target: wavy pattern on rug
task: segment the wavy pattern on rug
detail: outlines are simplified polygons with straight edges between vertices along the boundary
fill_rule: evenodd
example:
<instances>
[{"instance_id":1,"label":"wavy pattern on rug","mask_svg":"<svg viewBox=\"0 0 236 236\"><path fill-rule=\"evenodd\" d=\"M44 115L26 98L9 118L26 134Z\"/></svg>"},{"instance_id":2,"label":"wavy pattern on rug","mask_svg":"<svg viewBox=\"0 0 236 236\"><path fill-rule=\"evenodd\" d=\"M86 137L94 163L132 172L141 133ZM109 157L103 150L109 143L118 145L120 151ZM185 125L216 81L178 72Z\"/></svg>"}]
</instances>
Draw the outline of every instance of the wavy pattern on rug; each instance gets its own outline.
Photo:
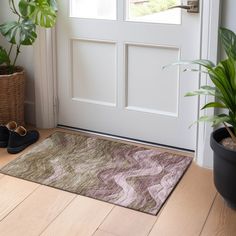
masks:
<instances>
[{"instance_id":1,"label":"wavy pattern on rug","mask_svg":"<svg viewBox=\"0 0 236 236\"><path fill-rule=\"evenodd\" d=\"M161 151L157 149L149 149L128 144L106 140L99 138L61 132L57 132L17 159L11 162L0 170L2 173L64 190L130 208L136 210L155 215L159 210L191 162L193 158Z\"/></svg>"}]
</instances>

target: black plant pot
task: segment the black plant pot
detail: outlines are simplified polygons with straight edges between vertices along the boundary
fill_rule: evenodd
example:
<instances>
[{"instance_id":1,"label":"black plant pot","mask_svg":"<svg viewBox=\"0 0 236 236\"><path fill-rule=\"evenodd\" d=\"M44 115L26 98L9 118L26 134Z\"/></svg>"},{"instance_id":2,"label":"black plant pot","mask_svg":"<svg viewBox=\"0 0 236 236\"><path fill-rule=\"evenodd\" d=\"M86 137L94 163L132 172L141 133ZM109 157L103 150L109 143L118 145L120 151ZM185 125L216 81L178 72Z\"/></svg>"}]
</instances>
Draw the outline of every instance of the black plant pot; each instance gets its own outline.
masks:
<instances>
[{"instance_id":1,"label":"black plant pot","mask_svg":"<svg viewBox=\"0 0 236 236\"><path fill-rule=\"evenodd\" d=\"M236 151L231 150L227 148L220 144L220 141L225 138L229 137L229 134L225 128L220 128L212 133L210 142L211 146L214 152L214 170L213 168L214 176L214 180L215 186L219 193L220 193L227 203L230 208L236 209Z\"/></svg>"}]
</instances>

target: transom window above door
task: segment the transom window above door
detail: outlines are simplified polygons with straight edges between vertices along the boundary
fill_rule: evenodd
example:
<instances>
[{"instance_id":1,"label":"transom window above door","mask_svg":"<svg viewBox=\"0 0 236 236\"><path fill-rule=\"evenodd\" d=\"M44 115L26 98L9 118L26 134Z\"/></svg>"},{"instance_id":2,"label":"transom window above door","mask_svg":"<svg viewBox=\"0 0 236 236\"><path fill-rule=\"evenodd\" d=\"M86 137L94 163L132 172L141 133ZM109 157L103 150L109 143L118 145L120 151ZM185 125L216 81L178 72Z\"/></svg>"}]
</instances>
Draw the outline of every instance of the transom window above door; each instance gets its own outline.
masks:
<instances>
[{"instance_id":1,"label":"transom window above door","mask_svg":"<svg viewBox=\"0 0 236 236\"><path fill-rule=\"evenodd\" d=\"M168 9L171 7L181 4L181 0L70 0L70 17L86 18L95 19L116 20L118 15L124 15L123 19L128 21L145 22L156 23L177 24L181 23L181 9Z\"/></svg>"}]
</instances>

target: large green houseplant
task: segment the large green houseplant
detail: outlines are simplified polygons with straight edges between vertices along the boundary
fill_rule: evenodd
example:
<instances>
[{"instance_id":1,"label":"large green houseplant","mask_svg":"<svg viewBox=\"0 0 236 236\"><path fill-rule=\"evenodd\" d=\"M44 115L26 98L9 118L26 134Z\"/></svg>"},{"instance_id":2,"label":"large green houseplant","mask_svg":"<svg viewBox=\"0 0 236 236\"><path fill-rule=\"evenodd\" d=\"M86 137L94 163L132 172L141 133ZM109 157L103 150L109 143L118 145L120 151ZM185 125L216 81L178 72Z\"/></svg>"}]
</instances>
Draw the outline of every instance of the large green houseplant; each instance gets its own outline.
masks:
<instances>
[{"instance_id":1,"label":"large green houseplant","mask_svg":"<svg viewBox=\"0 0 236 236\"><path fill-rule=\"evenodd\" d=\"M0 44L0 124L8 122L10 120L14 120L22 124L24 123L24 98L25 76L25 72L23 68L17 65L17 60L21 51L24 46L32 46L37 37L37 31L36 33L37 26L46 28L50 28L55 25L57 14L57 4L56 0L8 0L8 9L3 9L2 2L0 4L1 10L8 11L15 17L15 19L0 23L0 33L7 43L5 48Z\"/></svg>"},{"instance_id":2,"label":"large green houseplant","mask_svg":"<svg viewBox=\"0 0 236 236\"><path fill-rule=\"evenodd\" d=\"M227 56L227 59L221 61L216 65L212 62L208 60L196 60L188 62L178 62L173 64L195 64L200 65L202 69L189 69L192 71L196 71L202 73L206 73L213 84L213 86L203 86L197 91L187 93L185 96L206 95L215 97L215 101L208 103L201 108L204 109L208 109L217 108L219 112L212 116L204 116L200 117L199 122L212 122L213 126L223 125L223 128L219 128L214 131L211 136L211 146L214 152L214 182L217 189L231 207L236 209L236 37L235 33L228 29L224 28L220 28L219 33L221 41Z\"/></svg>"},{"instance_id":3,"label":"large green houseplant","mask_svg":"<svg viewBox=\"0 0 236 236\"><path fill-rule=\"evenodd\" d=\"M0 32L5 39L9 42L10 46L8 50L0 46L0 65L5 65L7 69L6 73L10 74L14 71L19 54L22 46L28 46L33 44L37 38L36 27L37 26L48 28L52 27L55 25L57 13L57 5L56 0L20 0L17 6L15 0L9 0L9 10L16 16L16 20L6 22L0 25Z\"/></svg>"}]
</instances>

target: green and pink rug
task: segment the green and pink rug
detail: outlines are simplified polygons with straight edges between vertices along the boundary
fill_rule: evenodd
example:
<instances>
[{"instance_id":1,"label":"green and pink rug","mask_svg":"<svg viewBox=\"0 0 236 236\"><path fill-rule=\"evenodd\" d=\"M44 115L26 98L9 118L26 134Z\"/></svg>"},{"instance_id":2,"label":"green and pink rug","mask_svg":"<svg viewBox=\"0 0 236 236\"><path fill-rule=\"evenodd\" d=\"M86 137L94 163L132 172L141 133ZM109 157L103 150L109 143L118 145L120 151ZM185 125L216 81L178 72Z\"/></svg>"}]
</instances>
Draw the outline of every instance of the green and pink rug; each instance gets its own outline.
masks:
<instances>
[{"instance_id":1,"label":"green and pink rug","mask_svg":"<svg viewBox=\"0 0 236 236\"><path fill-rule=\"evenodd\" d=\"M161 151L157 149L150 149L108 140L92 136L86 136L61 132L57 132L33 148L27 153L21 156L1 169L1 173L9 175L38 183L74 193L97 199L150 214L156 215L192 161L191 157L173 154L167 151Z\"/></svg>"}]
</instances>

